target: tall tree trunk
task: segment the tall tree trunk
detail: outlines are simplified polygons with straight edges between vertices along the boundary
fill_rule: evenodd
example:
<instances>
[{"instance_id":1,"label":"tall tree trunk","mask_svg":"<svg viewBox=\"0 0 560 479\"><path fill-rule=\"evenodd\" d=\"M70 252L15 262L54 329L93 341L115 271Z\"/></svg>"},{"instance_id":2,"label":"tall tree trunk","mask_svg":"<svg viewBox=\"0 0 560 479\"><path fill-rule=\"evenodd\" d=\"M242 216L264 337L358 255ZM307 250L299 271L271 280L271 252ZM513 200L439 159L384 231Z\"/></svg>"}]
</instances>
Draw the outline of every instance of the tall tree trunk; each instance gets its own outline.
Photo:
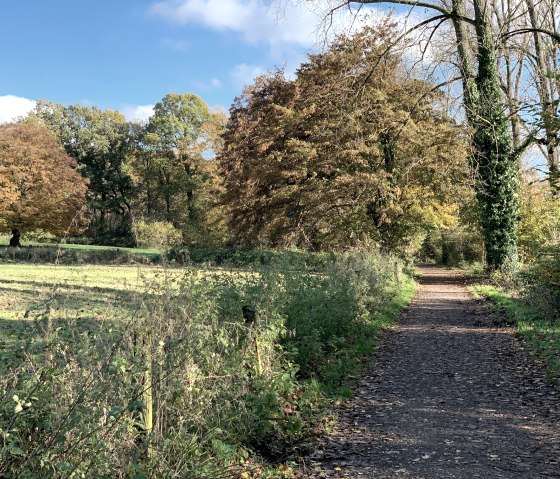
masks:
<instances>
[{"instance_id":1,"label":"tall tree trunk","mask_svg":"<svg viewBox=\"0 0 560 479\"><path fill-rule=\"evenodd\" d=\"M518 260L516 229L518 210L518 165L514 149L512 132L506 112L506 108L503 98L497 63L495 44L486 0L474 0L477 46L476 57L478 70L474 66L474 56L469 40L469 32L466 23L459 18L465 16L464 0L453 0L453 8L455 15L453 21L457 42L457 49L463 85L463 100L467 121L472 130L472 143L471 164L477 175L476 189L488 265L492 269L506 269L516 268Z\"/></svg>"},{"instance_id":2,"label":"tall tree trunk","mask_svg":"<svg viewBox=\"0 0 560 479\"><path fill-rule=\"evenodd\" d=\"M194 190L192 185L193 177L193 170L187 158L183 158L182 160L185 173L187 176L189 183L187 187L186 194L186 200L188 217L187 221L193 225L197 220L194 198Z\"/></svg>"},{"instance_id":3,"label":"tall tree trunk","mask_svg":"<svg viewBox=\"0 0 560 479\"><path fill-rule=\"evenodd\" d=\"M12 247L21 247L20 237L21 237L20 233L18 229L14 228L11 232L12 232L12 236L9 242L9 246Z\"/></svg>"},{"instance_id":4,"label":"tall tree trunk","mask_svg":"<svg viewBox=\"0 0 560 479\"><path fill-rule=\"evenodd\" d=\"M545 134L545 140L547 162L550 176L552 180L558 177L560 165L559 164L559 152L558 129L553 120L555 119L555 109L553 99L553 95L549 88L551 87L547 62L545 58L545 48L543 44L542 34L535 30L532 34L535 52L536 72L536 85L541 107L541 113ZM527 8L532 29L537 29L541 26L538 21L533 0L526 0Z\"/></svg>"},{"instance_id":5,"label":"tall tree trunk","mask_svg":"<svg viewBox=\"0 0 560 479\"><path fill-rule=\"evenodd\" d=\"M149 178L146 182L146 206L148 218L150 218L152 213L152 192Z\"/></svg>"},{"instance_id":6,"label":"tall tree trunk","mask_svg":"<svg viewBox=\"0 0 560 479\"><path fill-rule=\"evenodd\" d=\"M495 42L486 0L474 0L475 28L478 46L478 70L476 78L476 85L478 96L470 119L474 132L472 161L478 175L477 188L477 197L480 209L480 216L489 268L507 270L517 268L518 259L516 230L518 217L518 209L519 169L511 131L501 90L496 58Z\"/></svg>"}]
</instances>

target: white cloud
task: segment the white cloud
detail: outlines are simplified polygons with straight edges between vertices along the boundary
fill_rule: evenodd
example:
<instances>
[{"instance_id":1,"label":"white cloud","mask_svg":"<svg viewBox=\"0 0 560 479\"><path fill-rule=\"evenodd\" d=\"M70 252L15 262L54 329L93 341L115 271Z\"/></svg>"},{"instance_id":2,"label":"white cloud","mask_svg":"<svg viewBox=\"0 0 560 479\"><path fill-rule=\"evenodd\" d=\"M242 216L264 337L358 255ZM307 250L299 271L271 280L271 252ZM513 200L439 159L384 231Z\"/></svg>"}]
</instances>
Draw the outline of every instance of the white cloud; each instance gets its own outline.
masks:
<instances>
[{"instance_id":1,"label":"white cloud","mask_svg":"<svg viewBox=\"0 0 560 479\"><path fill-rule=\"evenodd\" d=\"M161 17L171 23L180 25L199 24L213 30L237 32L250 42L265 42L271 45L282 44L295 44L308 48L341 33L359 29L365 25L377 21L388 14L389 10L379 6L362 6L358 9L341 8L335 11L333 15L329 15L333 5L343 3L330 0L318 0L311 3L282 0L271 1L267 0L161 0L152 4L148 11L149 15ZM406 13L392 16L400 25L407 22ZM408 21L410 27L410 17Z\"/></svg>"},{"instance_id":2,"label":"white cloud","mask_svg":"<svg viewBox=\"0 0 560 479\"><path fill-rule=\"evenodd\" d=\"M125 105L121 110L122 113L128 121L135 122L147 122L154 113L154 105Z\"/></svg>"},{"instance_id":3,"label":"white cloud","mask_svg":"<svg viewBox=\"0 0 560 479\"><path fill-rule=\"evenodd\" d=\"M299 55L301 58L301 50L324 45L326 41L341 33L348 33L376 23L388 15L389 9L374 5L351 9L347 8L336 10L332 16L328 14L334 4L333 0L320 0L312 3L284 1L256 0L161 0L151 5L148 11L149 15L160 17L171 23L180 25L197 24L216 31L227 31L239 33L249 43L264 43L270 45L270 55L275 62L284 56L294 57L293 49L299 47ZM423 15L409 14L402 10L392 17L402 30L413 25Z\"/></svg>"},{"instance_id":4,"label":"white cloud","mask_svg":"<svg viewBox=\"0 0 560 479\"><path fill-rule=\"evenodd\" d=\"M0 124L13 121L19 117L27 115L35 106L36 102L27 98L10 95L0 96Z\"/></svg>"},{"instance_id":5,"label":"white cloud","mask_svg":"<svg viewBox=\"0 0 560 479\"><path fill-rule=\"evenodd\" d=\"M290 77L306 57L306 52L313 49L320 50L339 34L350 34L361 29L365 26L378 24L389 14L390 10L377 5L363 5L359 8L342 8L335 11L332 16L328 14L335 3L341 5L341 0L319 0L309 3L284 0L159 0L149 8L148 14L162 18L173 24L179 25L198 24L215 31L239 33L246 42L268 45L268 64L283 69ZM410 46L404 54L409 63L426 63L433 59L433 51L431 47L422 49L430 31L417 31L409 39ZM392 20L396 23L398 31L404 32L426 18L427 13L419 9L403 8L392 14ZM234 68L231 75L238 87L251 82L256 76L265 72L264 68L243 63Z\"/></svg>"},{"instance_id":6,"label":"white cloud","mask_svg":"<svg viewBox=\"0 0 560 479\"><path fill-rule=\"evenodd\" d=\"M293 43L303 45L311 45L314 40L313 33L321 20L316 11L304 5L299 6L290 4L281 9L270 6L265 0L162 0L152 5L147 12L151 15L162 17L171 23L185 25L190 23L203 25L211 29L221 31L230 31L242 34L247 41L255 43L263 41L272 44L280 42Z\"/></svg>"},{"instance_id":7,"label":"white cloud","mask_svg":"<svg viewBox=\"0 0 560 479\"><path fill-rule=\"evenodd\" d=\"M217 78L212 78L211 81L211 86L215 88L221 87L222 85L221 81Z\"/></svg>"},{"instance_id":8,"label":"white cloud","mask_svg":"<svg viewBox=\"0 0 560 479\"><path fill-rule=\"evenodd\" d=\"M251 65L243 63L235 66L231 72L231 75L236 86L240 88L244 86L252 83L255 78L265 73L266 69L260 66L256 65Z\"/></svg>"},{"instance_id":9,"label":"white cloud","mask_svg":"<svg viewBox=\"0 0 560 479\"><path fill-rule=\"evenodd\" d=\"M240 0L167 0L158 2L151 6L149 13L160 16L173 23L183 24L190 23L201 23L216 29L223 29L240 30L253 15L258 3L253 0L246 1Z\"/></svg>"}]
</instances>

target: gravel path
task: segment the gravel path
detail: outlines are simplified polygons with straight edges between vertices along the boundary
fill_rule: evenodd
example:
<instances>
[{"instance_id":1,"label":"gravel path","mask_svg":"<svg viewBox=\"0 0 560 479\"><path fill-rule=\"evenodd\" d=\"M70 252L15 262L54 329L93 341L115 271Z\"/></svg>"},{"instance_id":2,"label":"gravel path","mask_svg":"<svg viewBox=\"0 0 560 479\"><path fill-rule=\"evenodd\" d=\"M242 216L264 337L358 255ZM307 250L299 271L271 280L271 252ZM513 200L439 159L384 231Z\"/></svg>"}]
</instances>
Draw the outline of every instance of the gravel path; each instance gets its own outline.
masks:
<instances>
[{"instance_id":1,"label":"gravel path","mask_svg":"<svg viewBox=\"0 0 560 479\"><path fill-rule=\"evenodd\" d=\"M419 293L397 326L387 334L367 374L358 383L354 397L341 412L340 422L333 432L306 462L305 478L412 478L416 479L489 478L560 478L560 398L535 367L510 329L496 326L483 307L471 298L464 285L464 278L457 272L434 268L421 268Z\"/></svg>"}]
</instances>

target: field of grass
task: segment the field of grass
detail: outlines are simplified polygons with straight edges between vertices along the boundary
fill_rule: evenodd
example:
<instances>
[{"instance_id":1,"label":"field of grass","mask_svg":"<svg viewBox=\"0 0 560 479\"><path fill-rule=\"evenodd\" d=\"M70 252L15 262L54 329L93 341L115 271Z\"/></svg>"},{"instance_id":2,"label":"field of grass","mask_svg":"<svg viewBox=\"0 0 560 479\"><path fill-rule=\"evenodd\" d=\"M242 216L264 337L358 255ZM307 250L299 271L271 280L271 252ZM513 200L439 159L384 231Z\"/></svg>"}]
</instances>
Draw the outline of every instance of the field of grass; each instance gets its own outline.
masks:
<instances>
[{"instance_id":1,"label":"field of grass","mask_svg":"<svg viewBox=\"0 0 560 479\"><path fill-rule=\"evenodd\" d=\"M512 324L516 327L518 334L525 342L529 350L543 366L549 379L560 387L560 323L555 319L546 317L541 311L526 301L493 285L475 285L469 288L476 297L482 297L490 301L491 305Z\"/></svg>"},{"instance_id":2,"label":"field of grass","mask_svg":"<svg viewBox=\"0 0 560 479\"><path fill-rule=\"evenodd\" d=\"M177 290L181 280L188 270L190 277L205 277L206 282L217 275L233 277L238 283L249 273L223 270L198 270L191 268L167 268L162 266L130 265L70 265L11 263L0 263L0 353L14 343L15 339L32 326L32 320L48 313L50 318L57 323L71 321L84 327L108 321L117 321L137 312L140 305L149 296L159 291L164 287L168 290Z\"/></svg>"},{"instance_id":3,"label":"field of grass","mask_svg":"<svg viewBox=\"0 0 560 479\"><path fill-rule=\"evenodd\" d=\"M136 263L159 263L163 261L164 253L156 249L128 248L112 246L106 246L63 243L58 244L34 241L22 241L22 247L17 249L8 248L9 237L0 235L0 260L15 262L46 263L80 264L89 263L109 264Z\"/></svg>"},{"instance_id":4,"label":"field of grass","mask_svg":"<svg viewBox=\"0 0 560 479\"><path fill-rule=\"evenodd\" d=\"M40 320L48 316L55 328L61 328L62 333L79 334L85 332L95 332L114 322L126 320L138 310L140 296L151 286L165 282L170 284L183 273L179 270L164 270L159 267L119 266L107 266L89 265L77 266L42 264L0 264L0 363L18 344L25 344L31 336L41 335L43 327Z\"/></svg>"}]
</instances>

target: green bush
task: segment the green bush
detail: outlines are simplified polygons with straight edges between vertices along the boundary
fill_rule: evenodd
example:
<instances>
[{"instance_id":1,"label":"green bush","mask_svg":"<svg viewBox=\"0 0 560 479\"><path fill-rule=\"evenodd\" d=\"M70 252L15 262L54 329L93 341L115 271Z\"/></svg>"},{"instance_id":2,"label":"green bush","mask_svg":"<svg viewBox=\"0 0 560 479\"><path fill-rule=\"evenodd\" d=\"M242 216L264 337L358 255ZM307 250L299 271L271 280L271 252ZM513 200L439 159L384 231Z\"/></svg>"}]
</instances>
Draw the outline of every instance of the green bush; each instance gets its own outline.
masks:
<instances>
[{"instance_id":1,"label":"green bush","mask_svg":"<svg viewBox=\"0 0 560 479\"><path fill-rule=\"evenodd\" d=\"M546 250L541 252L541 258L523 272L522 276L527 285L524 292L525 299L531 304L539 309L544 316L552 320L560 321L560 252L557 248Z\"/></svg>"},{"instance_id":2,"label":"green bush","mask_svg":"<svg viewBox=\"0 0 560 479\"><path fill-rule=\"evenodd\" d=\"M540 181L537 176L523 179L522 183L520 211L520 220L518 228L518 243L521 259L526 264L531 264L540 260L544 254L549 255L551 251L558 248L560 239L560 197L554 195L548 183Z\"/></svg>"},{"instance_id":3,"label":"green bush","mask_svg":"<svg viewBox=\"0 0 560 479\"><path fill-rule=\"evenodd\" d=\"M410 278L404 272L403 267L398 261L367 253L339 254L336 262L329 264L322 274L300 275L289 275L286 287L287 293L284 309L288 332L284 344L294 355L294 361L299 367L299 377L307 379L316 378L328 389L334 390L344 384L349 374L357 370L362 359L371 354L378 334L392 317L388 313L394 305L394 300L400 297L402 289L410 286Z\"/></svg>"},{"instance_id":4,"label":"green bush","mask_svg":"<svg viewBox=\"0 0 560 479\"><path fill-rule=\"evenodd\" d=\"M133 224L133 230L138 242L138 246L147 248L166 249L170 247L180 245L182 242L182 233L169 222L161 221L146 222L141 220Z\"/></svg>"},{"instance_id":5,"label":"green bush","mask_svg":"<svg viewBox=\"0 0 560 479\"><path fill-rule=\"evenodd\" d=\"M336 260L338 253L328 252L322 252L314 253L297 250L252 249L240 247L222 248L195 248L177 247L171 249L167 254L168 260L183 264L204 264L212 266L237 267L255 267L270 266L276 264L289 268L301 270L311 270L323 268Z\"/></svg>"}]
</instances>

